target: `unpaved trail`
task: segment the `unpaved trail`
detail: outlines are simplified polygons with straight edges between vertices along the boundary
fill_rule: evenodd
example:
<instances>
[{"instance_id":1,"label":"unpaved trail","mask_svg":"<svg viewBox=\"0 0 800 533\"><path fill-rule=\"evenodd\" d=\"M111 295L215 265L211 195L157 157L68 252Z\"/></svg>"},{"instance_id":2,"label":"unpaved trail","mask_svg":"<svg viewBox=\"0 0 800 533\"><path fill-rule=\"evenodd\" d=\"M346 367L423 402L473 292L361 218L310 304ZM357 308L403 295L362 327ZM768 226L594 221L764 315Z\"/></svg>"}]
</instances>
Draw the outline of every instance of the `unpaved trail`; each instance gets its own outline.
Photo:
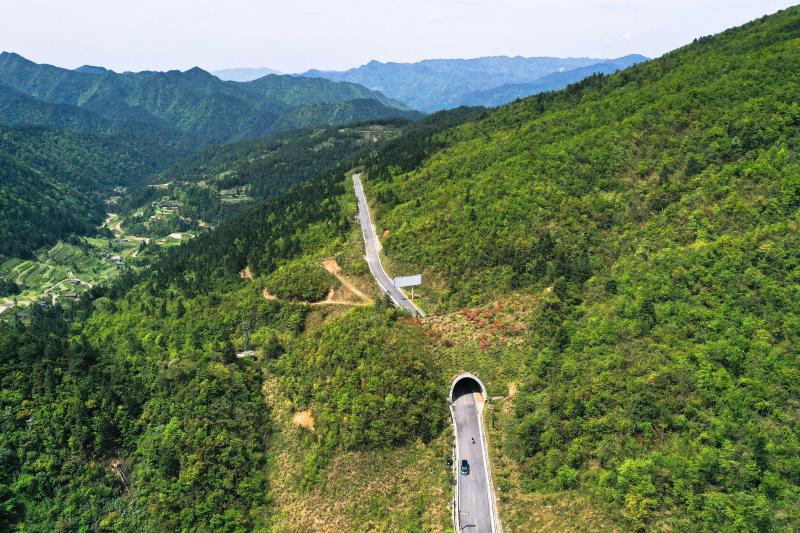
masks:
<instances>
[{"instance_id":1,"label":"unpaved trail","mask_svg":"<svg viewBox=\"0 0 800 533\"><path fill-rule=\"evenodd\" d=\"M252 281L254 278L253 274L248 265L239 271L239 276L243 279L247 280ZM265 287L262 292L262 295L265 300L278 300L277 296L274 295L268 292L268 291Z\"/></svg>"},{"instance_id":2,"label":"unpaved trail","mask_svg":"<svg viewBox=\"0 0 800 533\"><path fill-rule=\"evenodd\" d=\"M348 279L341 275L341 269L335 258L330 258L323 261L323 267L329 272L336 277L343 286L361 300L360 304L363 305L371 304L373 302L371 298L365 294L352 284Z\"/></svg>"},{"instance_id":3,"label":"unpaved trail","mask_svg":"<svg viewBox=\"0 0 800 533\"><path fill-rule=\"evenodd\" d=\"M336 277L344 288L355 296L360 301L355 301L337 298L335 289L331 288L328 293L325 299L317 302L309 302L308 305L316 306L329 305L343 305L359 307L369 305L373 303L372 299L357 288L348 279L341 275L341 269L337 262L333 257L322 262L323 267L335 277ZM248 265L239 272L239 276L244 279L253 280L253 275ZM266 300L271 301L278 300L278 296L271 294L265 287L262 292L262 297Z\"/></svg>"},{"instance_id":4,"label":"unpaved trail","mask_svg":"<svg viewBox=\"0 0 800 533\"><path fill-rule=\"evenodd\" d=\"M142 241L146 244L150 244L150 238L146 237L142 237L129 235L125 234L121 227L122 221L120 220L113 228L114 233L117 238L125 238L137 241Z\"/></svg>"},{"instance_id":5,"label":"unpaved trail","mask_svg":"<svg viewBox=\"0 0 800 533\"><path fill-rule=\"evenodd\" d=\"M324 300L309 303L309 305L315 306L328 305L343 305L359 307L364 306L370 305L371 301L369 302L359 301L361 302L354 302L349 300L335 299L335 289L330 289L329 293Z\"/></svg>"},{"instance_id":6,"label":"unpaved trail","mask_svg":"<svg viewBox=\"0 0 800 533\"><path fill-rule=\"evenodd\" d=\"M262 293L263 298L266 300L277 300L278 298L274 295L268 292L269 291L265 288Z\"/></svg>"}]
</instances>

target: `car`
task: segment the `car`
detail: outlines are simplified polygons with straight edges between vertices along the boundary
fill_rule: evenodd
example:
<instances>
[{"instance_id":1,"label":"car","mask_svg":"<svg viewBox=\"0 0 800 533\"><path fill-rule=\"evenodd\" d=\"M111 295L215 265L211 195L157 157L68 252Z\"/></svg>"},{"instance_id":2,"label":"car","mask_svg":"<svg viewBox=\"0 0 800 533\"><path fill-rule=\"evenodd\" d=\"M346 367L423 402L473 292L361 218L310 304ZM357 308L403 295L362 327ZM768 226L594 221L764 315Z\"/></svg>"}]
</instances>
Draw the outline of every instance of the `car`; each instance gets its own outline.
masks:
<instances>
[{"instance_id":1,"label":"car","mask_svg":"<svg viewBox=\"0 0 800 533\"><path fill-rule=\"evenodd\" d=\"M468 461L464 458L461 462L461 466L460 471L461 469L461 474L465 476L470 474L470 467Z\"/></svg>"}]
</instances>

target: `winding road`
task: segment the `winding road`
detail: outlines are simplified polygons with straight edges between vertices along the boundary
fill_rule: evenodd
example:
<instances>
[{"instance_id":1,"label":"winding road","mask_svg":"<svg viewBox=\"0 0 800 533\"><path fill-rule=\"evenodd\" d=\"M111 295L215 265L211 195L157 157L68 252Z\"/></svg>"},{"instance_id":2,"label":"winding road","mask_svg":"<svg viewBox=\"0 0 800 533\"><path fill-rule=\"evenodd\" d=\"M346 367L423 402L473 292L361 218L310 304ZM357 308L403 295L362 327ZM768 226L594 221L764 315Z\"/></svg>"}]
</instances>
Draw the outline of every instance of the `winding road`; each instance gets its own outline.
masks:
<instances>
[{"instance_id":1,"label":"winding road","mask_svg":"<svg viewBox=\"0 0 800 533\"><path fill-rule=\"evenodd\" d=\"M365 244L367 262L372 273L381 288L390 298L394 304L408 311L416 316L424 316L423 312L398 289L394 285L392 280L384 270L379 256L380 244L370 214L360 177L361 173L354 173L353 180L359 211L359 219Z\"/></svg>"},{"instance_id":2,"label":"winding road","mask_svg":"<svg viewBox=\"0 0 800 533\"><path fill-rule=\"evenodd\" d=\"M456 440L455 454L456 462L455 467L457 479L454 521L458 532L467 531L481 533L502 533L495 503L489 465L486 441L481 420L485 399L485 388L473 374L462 374L453 382L450 398L450 407L453 420ZM391 299L394 304L407 310L417 316L424 316L423 312L398 289L383 268L379 254L381 245L371 218L359 173L353 173L353 180L359 211L359 219L365 244L367 262L372 273L381 288ZM467 460L470 467L470 474L462 475L461 470L461 460Z\"/></svg>"}]
</instances>

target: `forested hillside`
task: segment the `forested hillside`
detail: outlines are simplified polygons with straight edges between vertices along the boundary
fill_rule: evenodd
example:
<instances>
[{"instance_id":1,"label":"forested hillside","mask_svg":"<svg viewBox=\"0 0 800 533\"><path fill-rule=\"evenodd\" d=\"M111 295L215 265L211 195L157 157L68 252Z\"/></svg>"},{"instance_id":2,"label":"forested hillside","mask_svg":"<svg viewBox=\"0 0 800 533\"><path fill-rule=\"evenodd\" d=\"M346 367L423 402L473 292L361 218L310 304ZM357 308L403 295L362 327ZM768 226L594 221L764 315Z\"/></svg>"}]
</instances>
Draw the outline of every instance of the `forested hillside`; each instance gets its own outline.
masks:
<instances>
[{"instance_id":1,"label":"forested hillside","mask_svg":"<svg viewBox=\"0 0 800 533\"><path fill-rule=\"evenodd\" d=\"M92 234L103 219L103 201L109 199L113 186L133 186L123 195L115 194L107 210L148 205L150 210L138 212L140 220L130 220L130 230L146 232L148 221L167 233L200 227L206 220L217 221L240 208L249 199L267 197L258 186L241 194L231 193L228 198L214 187L194 187L179 193L186 212L161 220L149 204L164 191L135 187L145 175L153 175L200 148L215 143L260 137L268 133L364 120L417 119L423 115L359 85L272 75L247 83L225 82L197 68L182 72L148 72L119 74L96 66L72 70L33 63L14 53L0 53L0 152L6 177L0 185L4 209L0 214L3 236L0 258L30 257L36 249L73 236ZM277 171L276 192L302 178L295 172L285 176ZM309 163L307 177L322 170L325 163ZM113 205L119 199L124 205Z\"/></svg>"},{"instance_id":2,"label":"forested hillside","mask_svg":"<svg viewBox=\"0 0 800 533\"><path fill-rule=\"evenodd\" d=\"M694 43L663 57L610 77L593 77L564 91L530 98L456 129L448 146L408 173L376 160L369 169L368 193L374 200L386 255L409 271L423 271L431 309L450 310L486 302L513 291L534 295L523 375L503 441L504 451L520 465L520 487L528 491L577 490L617 513L624 529L723 530L794 530L800 522L798 319L800 315L798 224L800 200L799 124L800 9L795 8Z\"/></svg>"},{"instance_id":3,"label":"forested hillside","mask_svg":"<svg viewBox=\"0 0 800 533\"><path fill-rule=\"evenodd\" d=\"M327 172L345 161L355 161L372 153L381 153L384 158L396 155L406 166L412 161L418 162L439 145L431 138L436 133L481 115L483 108L464 108L450 112L435 114L413 123L402 119L353 123L343 127L322 127L272 135L259 139L208 148L188 157L137 186L129 187L118 205L126 226L140 234L154 235L180 229L164 225L162 220L150 221L165 196L178 204L175 224L183 224L182 220L200 220L214 224L246 208L277 195L302 181Z\"/></svg>"},{"instance_id":4,"label":"forested hillside","mask_svg":"<svg viewBox=\"0 0 800 533\"><path fill-rule=\"evenodd\" d=\"M154 135L171 146L190 149L209 144L256 137L275 132L325 124L342 124L355 120L378 119L396 117L419 118L420 114L359 85L286 76L271 75L249 82L226 82L196 67L187 71L123 73L71 70L33 63L16 54L4 52L0 55L0 118L7 123L39 124L92 133L134 131Z\"/></svg>"},{"instance_id":5,"label":"forested hillside","mask_svg":"<svg viewBox=\"0 0 800 533\"><path fill-rule=\"evenodd\" d=\"M103 137L62 132L42 127L8 127L0 125L0 234L0 256L27 258L38 248L75 235L94 234L105 216L104 195L109 193L114 186L130 184L161 168L176 158L174 151L137 142L131 137Z\"/></svg>"},{"instance_id":6,"label":"forested hillside","mask_svg":"<svg viewBox=\"0 0 800 533\"><path fill-rule=\"evenodd\" d=\"M20 91L5 85L0 80L0 123L7 125L21 125L50 127L61 131L102 136L129 136L145 146L161 146L184 155L193 147L198 145L203 141L196 135L182 133L167 125L142 122L126 116L114 115L108 118L99 115L89 110L66 103L50 103L32 97Z\"/></svg>"},{"instance_id":7,"label":"forested hillside","mask_svg":"<svg viewBox=\"0 0 800 533\"><path fill-rule=\"evenodd\" d=\"M72 184L42 175L0 153L0 256L29 257L34 249L74 234L82 235L94 231L101 221L104 212L102 202L93 194L83 192Z\"/></svg>"},{"instance_id":8,"label":"forested hillside","mask_svg":"<svg viewBox=\"0 0 800 533\"><path fill-rule=\"evenodd\" d=\"M390 452L399 447L426 444L441 435L447 416L437 392L445 386L423 334L383 304L338 315L322 329L310 322L314 309L301 302L264 300L260 280L294 259L308 265L331 253L338 253L353 229L354 199L344 188L345 170L356 164L360 152L350 149L381 135L397 136L400 124L356 125L341 131L326 128L206 151L181 168L185 179L205 178L205 171L232 167L238 173L275 163L276 153L287 169L325 170L222 222L219 227L168 251L148 272L128 273L109 288L98 288L69 309L34 306L25 320L0 323L0 369L4 418L0 451L4 466L0 479L0 527L73 530L97 525L112 530L175 528L250 529L269 528L275 512L267 479L277 471L268 447L286 439L302 465L290 473L297 491L319 490L331 461L343 453ZM299 410L308 409L316 418L316 433L276 435L275 418L261 395L264 375ZM437 114L411 126L420 143L450 126L462 123L481 111L465 110L452 116ZM244 346L245 326L260 359L255 362L235 356ZM314 166L292 152L298 146L327 154ZM245 266L257 280L250 283L239 276ZM412 513L409 524L428 524L423 517ZM445 473L437 456L437 473Z\"/></svg>"},{"instance_id":9,"label":"forested hillside","mask_svg":"<svg viewBox=\"0 0 800 533\"><path fill-rule=\"evenodd\" d=\"M309 305L265 300L256 288L239 279L239 269L248 264L256 276L267 275L288 259L319 254L341 242L353 219L341 211L342 173L330 172L302 183L291 191L224 222L220 228L172 250L149 273L121 278L109 291L97 289L67 312L35 306L24 323L0 324L0 363L5 417L0 448L4 463L0 480L0 522L5 528L56 529L105 528L115 530L175 528L248 529L268 527L271 521L270 488L266 483L272 422L262 394L262 371L271 374L298 409L312 407L318 414L319 432L305 437L306 467L297 473L306 487L316 487L330 458L343 450L382 449L436 437L443 428L446 412L437 412L439 379L421 333L399 322L397 313L382 306L343 315L319 333L323 342L304 337L317 330L305 331ZM251 344L265 358L256 362L235 357L242 344L246 322ZM335 360L314 357L313 349L339 354ZM80 328L79 338L69 335L70 325ZM389 403L383 385L392 385ZM323 386L327 394L310 393Z\"/></svg>"},{"instance_id":10,"label":"forested hillside","mask_svg":"<svg viewBox=\"0 0 800 533\"><path fill-rule=\"evenodd\" d=\"M165 197L175 201L178 207L173 218L179 224L186 220L201 220L205 223L216 224L240 211L280 194L296 184L330 170L345 160L353 158L398 135L410 123L402 120L374 123L357 123L342 127L321 127L277 134L254 140L207 148L148 179L149 182L128 188L118 207L123 216L125 226L140 234L155 235L172 231L161 219L153 221L152 216Z\"/></svg>"},{"instance_id":11,"label":"forested hillside","mask_svg":"<svg viewBox=\"0 0 800 533\"><path fill-rule=\"evenodd\" d=\"M81 187L86 191L98 192L98 185L107 187L134 184L177 160L182 153L149 143L142 143L140 138L129 136L103 136L75 134L37 126L0 126L0 152L40 172Z\"/></svg>"}]
</instances>

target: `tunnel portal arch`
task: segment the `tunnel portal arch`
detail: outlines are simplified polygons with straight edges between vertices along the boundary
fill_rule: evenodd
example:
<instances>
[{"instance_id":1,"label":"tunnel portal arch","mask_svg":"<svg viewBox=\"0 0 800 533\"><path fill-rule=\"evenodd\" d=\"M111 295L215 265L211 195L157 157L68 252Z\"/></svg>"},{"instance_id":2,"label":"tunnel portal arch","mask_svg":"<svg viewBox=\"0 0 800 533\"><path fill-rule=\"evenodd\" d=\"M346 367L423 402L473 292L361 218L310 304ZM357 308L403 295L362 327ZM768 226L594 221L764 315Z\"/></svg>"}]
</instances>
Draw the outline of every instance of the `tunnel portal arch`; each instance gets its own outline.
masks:
<instances>
[{"instance_id":1,"label":"tunnel portal arch","mask_svg":"<svg viewBox=\"0 0 800 533\"><path fill-rule=\"evenodd\" d=\"M483 396L484 401L488 401L487 389L481 380L475 375L471 373L463 373L459 375L452 381L448 397L448 401L451 403L455 400L454 395L458 387L459 391L463 386L471 389L479 389L479 390ZM474 390L474 392L478 392L478 390Z\"/></svg>"}]
</instances>

